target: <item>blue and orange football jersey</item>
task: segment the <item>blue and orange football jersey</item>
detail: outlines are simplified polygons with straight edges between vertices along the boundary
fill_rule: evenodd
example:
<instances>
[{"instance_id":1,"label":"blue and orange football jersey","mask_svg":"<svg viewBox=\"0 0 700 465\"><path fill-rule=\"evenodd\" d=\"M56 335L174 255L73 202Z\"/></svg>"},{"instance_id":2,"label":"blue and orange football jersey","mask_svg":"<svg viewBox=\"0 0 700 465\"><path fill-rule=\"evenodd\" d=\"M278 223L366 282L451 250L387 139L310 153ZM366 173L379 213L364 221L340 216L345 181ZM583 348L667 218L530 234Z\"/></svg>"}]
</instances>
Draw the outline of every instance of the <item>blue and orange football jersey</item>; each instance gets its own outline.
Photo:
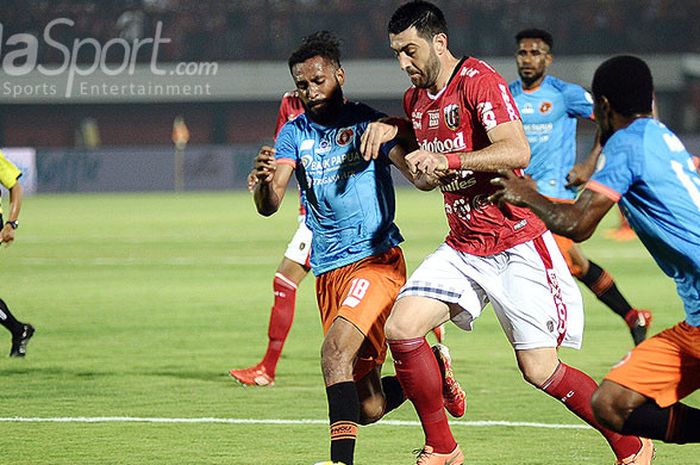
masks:
<instances>
[{"instance_id":1,"label":"blue and orange football jersey","mask_svg":"<svg viewBox=\"0 0 700 465\"><path fill-rule=\"evenodd\" d=\"M359 149L361 137L369 123L385 116L362 103L346 102L336 123L332 126L322 126L310 120L305 113L284 125L277 138L275 146L277 163L289 163L295 167L295 175L302 193L302 199L307 211L306 222L313 235L310 259L312 270L316 275L350 264L372 255L380 254L402 242L403 238L394 222L395 210L395 197L388 154L395 142L385 143L381 149L381 155L375 160L365 161Z\"/></svg>"},{"instance_id":2,"label":"blue and orange football jersey","mask_svg":"<svg viewBox=\"0 0 700 465\"><path fill-rule=\"evenodd\" d=\"M696 327L700 326L700 176L695 169L692 157L677 136L661 123L651 118L639 118L626 128L616 131L604 146L597 169L586 188L596 191L619 203L630 224L662 270L676 281L678 292L684 303L688 323Z\"/></svg>"},{"instance_id":3,"label":"blue and orange football jersey","mask_svg":"<svg viewBox=\"0 0 700 465\"><path fill-rule=\"evenodd\" d=\"M566 188L566 177L576 161L576 126L578 117L591 118L593 111L593 101L591 95L579 85L563 81L555 77L547 75L539 87L531 91L525 91L520 80L512 82L509 86L520 112L524 128L531 150L530 164L525 170L537 183L539 191L546 196L561 199L574 199L577 191Z\"/></svg>"}]
</instances>

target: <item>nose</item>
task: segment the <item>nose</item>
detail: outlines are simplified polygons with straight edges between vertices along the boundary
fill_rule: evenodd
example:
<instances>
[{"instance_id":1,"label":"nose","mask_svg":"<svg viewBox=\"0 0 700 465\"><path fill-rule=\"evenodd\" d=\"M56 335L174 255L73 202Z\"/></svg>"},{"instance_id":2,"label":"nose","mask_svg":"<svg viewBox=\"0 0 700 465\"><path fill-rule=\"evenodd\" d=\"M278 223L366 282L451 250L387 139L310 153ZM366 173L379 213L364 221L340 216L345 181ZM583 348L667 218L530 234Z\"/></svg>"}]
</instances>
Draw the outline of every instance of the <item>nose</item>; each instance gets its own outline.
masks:
<instances>
[{"instance_id":1,"label":"nose","mask_svg":"<svg viewBox=\"0 0 700 465\"><path fill-rule=\"evenodd\" d=\"M411 65L411 61L408 56L404 53L400 53L397 58L398 58L399 64L402 71L406 71L407 68Z\"/></svg>"},{"instance_id":2,"label":"nose","mask_svg":"<svg viewBox=\"0 0 700 465\"><path fill-rule=\"evenodd\" d=\"M315 100L319 97L320 93L318 86L314 85L310 85L307 90L307 96L309 100Z\"/></svg>"}]
</instances>

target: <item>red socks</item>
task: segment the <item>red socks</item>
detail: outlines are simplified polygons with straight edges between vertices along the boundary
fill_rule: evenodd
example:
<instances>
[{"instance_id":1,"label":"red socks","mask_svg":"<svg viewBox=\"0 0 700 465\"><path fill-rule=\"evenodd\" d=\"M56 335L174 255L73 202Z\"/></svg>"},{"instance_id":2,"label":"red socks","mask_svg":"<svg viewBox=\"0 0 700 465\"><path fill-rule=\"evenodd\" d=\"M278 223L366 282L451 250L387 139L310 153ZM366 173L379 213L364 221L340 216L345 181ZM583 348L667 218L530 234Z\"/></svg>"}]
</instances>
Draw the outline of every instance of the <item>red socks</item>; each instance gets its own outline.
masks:
<instances>
[{"instance_id":1,"label":"red socks","mask_svg":"<svg viewBox=\"0 0 700 465\"><path fill-rule=\"evenodd\" d=\"M637 453L641 446L641 440L635 436L624 436L602 427L595 419L591 407L591 397L597 386L596 382L586 374L572 367L560 362L559 366L541 388L546 393L564 403L566 407L580 418L600 432L609 443L619 461Z\"/></svg>"},{"instance_id":2,"label":"red socks","mask_svg":"<svg viewBox=\"0 0 700 465\"><path fill-rule=\"evenodd\" d=\"M268 332L268 336L269 340L267 350L261 363L265 366L269 375L274 377L277 364L281 354L283 346L292 325L294 316L297 285L292 281L280 273L276 273L273 281L274 299L274 304L271 311Z\"/></svg>"},{"instance_id":3,"label":"red socks","mask_svg":"<svg viewBox=\"0 0 700 465\"><path fill-rule=\"evenodd\" d=\"M432 351L425 338L421 337L407 340L388 341L394 361L396 374L403 389L405 395L414 405L422 424L426 439L426 444L432 446L437 453L449 453L454 450L457 444L450 430L443 403L442 388L442 380L438 364Z\"/></svg>"}]
</instances>

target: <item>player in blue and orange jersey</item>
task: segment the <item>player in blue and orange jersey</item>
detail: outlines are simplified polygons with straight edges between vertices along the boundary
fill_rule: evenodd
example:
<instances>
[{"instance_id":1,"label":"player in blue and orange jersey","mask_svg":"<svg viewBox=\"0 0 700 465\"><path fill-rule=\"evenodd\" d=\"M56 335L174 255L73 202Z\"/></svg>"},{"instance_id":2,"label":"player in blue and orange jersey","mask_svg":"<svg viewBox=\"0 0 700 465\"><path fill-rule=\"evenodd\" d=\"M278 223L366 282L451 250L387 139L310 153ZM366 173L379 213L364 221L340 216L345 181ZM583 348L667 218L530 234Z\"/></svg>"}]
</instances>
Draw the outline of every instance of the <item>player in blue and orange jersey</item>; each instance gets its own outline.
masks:
<instances>
[{"instance_id":1,"label":"player in blue and orange jersey","mask_svg":"<svg viewBox=\"0 0 700 465\"><path fill-rule=\"evenodd\" d=\"M406 152L393 140L383 145L377 157L365 159L361 153L362 136L368 125L384 115L365 105L344 100L342 88L345 79L337 39L327 32L319 32L306 39L289 58L289 67L305 112L284 126L278 136L274 148L262 147L255 161L257 183L253 196L259 213L268 217L278 210L292 175L297 179L307 213L306 224L313 233L310 263L316 278L317 299L325 335L321 351L322 367L329 407L331 461L352 465L358 424L371 423L402 403L405 397L399 383L394 376L380 378L381 368L387 348L384 333L384 325L399 290L405 281L405 262L399 244L404 240L394 222L395 202L390 166L394 164L411 180L403 157Z\"/></svg>"},{"instance_id":2,"label":"player in blue and orange jersey","mask_svg":"<svg viewBox=\"0 0 700 465\"><path fill-rule=\"evenodd\" d=\"M3 218L1 204L0 208L0 243L9 245L15 240L15 231L19 225L18 218L22 204L23 192L19 179L22 175L21 171L0 152L0 184L9 190L10 200L10 209L5 222ZM27 344L35 331L32 325L18 321L13 315L4 301L0 298L0 324L9 330L12 334L11 357L25 357Z\"/></svg>"},{"instance_id":3,"label":"player in blue and orange jersey","mask_svg":"<svg viewBox=\"0 0 700 465\"><path fill-rule=\"evenodd\" d=\"M579 85L563 81L546 73L553 60L552 50L553 42L552 36L546 31L538 29L527 29L518 33L515 38L517 43L516 62L520 78L508 85L519 108L531 151L530 163L524 171L536 181L539 192L550 198L565 202L572 202L576 197L577 189L566 181L575 164L576 158L576 127L578 118L593 119L593 102L589 93ZM611 275L597 264L584 256L580 248L570 239L555 235L555 239L573 275L588 287L599 299L628 324L635 345L644 340L652 317L650 311L633 308L621 293ZM595 161L601 148L597 141L588 159Z\"/></svg>"},{"instance_id":4,"label":"player in blue and orange jersey","mask_svg":"<svg viewBox=\"0 0 700 465\"><path fill-rule=\"evenodd\" d=\"M695 169L692 158L676 135L652 117L653 79L646 62L631 56L617 56L601 64L594 75L592 88L595 104L595 113L603 147L597 169L581 195L574 204L556 204L539 194L525 182L506 173L494 182L505 188L492 199L529 207L555 232L579 241L588 238L608 211L618 203L640 239L662 270L674 280L686 314L685 320L641 343L610 371L594 395L592 405L597 418L616 431L676 443L700 442L700 410L679 402L700 387L700 176Z\"/></svg>"},{"instance_id":5,"label":"player in blue and orange jersey","mask_svg":"<svg viewBox=\"0 0 700 465\"><path fill-rule=\"evenodd\" d=\"M229 374L242 384L253 386L269 386L274 384L277 365L285 342L291 328L294 318L297 288L310 270L310 257L312 234L305 222L306 210L300 198L298 227L288 245L282 260L275 273L273 281L274 302L271 309L268 327L268 343L263 359L258 363L249 368L229 370ZM283 126L304 112L303 104L296 90L284 94L278 112L275 133L275 140ZM444 327L440 326L432 330L438 343L442 342L444 337ZM248 176L248 188L252 193L257 182L254 170Z\"/></svg>"}]
</instances>

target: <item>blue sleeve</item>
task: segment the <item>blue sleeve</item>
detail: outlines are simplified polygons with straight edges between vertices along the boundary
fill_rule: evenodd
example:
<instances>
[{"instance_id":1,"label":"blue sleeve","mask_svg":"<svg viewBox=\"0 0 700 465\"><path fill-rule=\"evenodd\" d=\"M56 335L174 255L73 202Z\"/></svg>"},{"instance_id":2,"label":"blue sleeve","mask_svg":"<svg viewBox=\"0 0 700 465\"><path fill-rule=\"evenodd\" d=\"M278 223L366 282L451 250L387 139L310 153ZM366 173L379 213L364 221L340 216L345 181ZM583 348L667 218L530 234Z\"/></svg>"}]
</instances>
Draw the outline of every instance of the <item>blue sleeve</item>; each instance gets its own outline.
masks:
<instances>
[{"instance_id":1,"label":"blue sleeve","mask_svg":"<svg viewBox=\"0 0 700 465\"><path fill-rule=\"evenodd\" d=\"M567 83L563 90L562 90L566 104L568 114L573 117L591 118L593 111L593 100L591 94L579 85Z\"/></svg>"},{"instance_id":2,"label":"blue sleeve","mask_svg":"<svg viewBox=\"0 0 700 465\"><path fill-rule=\"evenodd\" d=\"M617 138L613 136L604 147L599 159L597 168L591 179L592 182L600 184L609 188L621 195L625 194L633 183L636 177L634 164L637 157L635 157L635 144L631 141L625 141L623 137Z\"/></svg>"},{"instance_id":3,"label":"blue sleeve","mask_svg":"<svg viewBox=\"0 0 700 465\"><path fill-rule=\"evenodd\" d=\"M288 159L292 161L295 166L298 159L297 136L296 126L291 122L289 122L283 126L279 133L275 142L275 157L277 160L282 159Z\"/></svg>"}]
</instances>

